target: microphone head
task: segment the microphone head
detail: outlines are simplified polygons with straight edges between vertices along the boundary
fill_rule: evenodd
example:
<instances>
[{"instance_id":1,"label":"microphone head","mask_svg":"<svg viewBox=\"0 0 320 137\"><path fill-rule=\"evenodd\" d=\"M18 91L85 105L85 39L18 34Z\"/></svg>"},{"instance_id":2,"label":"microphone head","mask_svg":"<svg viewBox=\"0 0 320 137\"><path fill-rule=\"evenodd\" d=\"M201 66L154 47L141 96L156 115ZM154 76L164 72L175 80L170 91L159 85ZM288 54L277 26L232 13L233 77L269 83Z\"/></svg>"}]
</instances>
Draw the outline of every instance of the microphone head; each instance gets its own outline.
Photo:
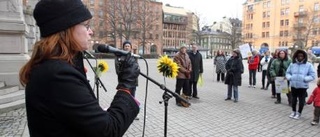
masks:
<instances>
[{"instance_id":1,"label":"microphone head","mask_svg":"<svg viewBox=\"0 0 320 137\"><path fill-rule=\"evenodd\" d=\"M107 46L103 44L95 44L98 45L97 48L98 51L102 53L108 53L109 51L108 46Z\"/></svg>"}]
</instances>

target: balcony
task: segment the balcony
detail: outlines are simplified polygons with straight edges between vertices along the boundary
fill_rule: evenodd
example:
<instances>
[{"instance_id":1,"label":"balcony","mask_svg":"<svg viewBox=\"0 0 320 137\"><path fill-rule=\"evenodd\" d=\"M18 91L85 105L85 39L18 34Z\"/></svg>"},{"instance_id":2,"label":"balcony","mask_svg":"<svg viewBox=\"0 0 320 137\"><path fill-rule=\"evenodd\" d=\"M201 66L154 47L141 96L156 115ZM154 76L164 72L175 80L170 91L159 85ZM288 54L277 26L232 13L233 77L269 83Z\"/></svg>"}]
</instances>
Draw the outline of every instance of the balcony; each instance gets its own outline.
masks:
<instances>
[{"instance_id":1,"label":"balcony","mask_svg":"<svg viewBox=\"0 0 320 137\"><path fill-rule=\"evenodd\" d=\"M298 12L294 12L294 17L302 17L307 15L307 12L305 11L300 11Z\"/></svg>"},{"instance_id":2,"label":"balcony","mask_svg":"<svg viewBox=\"0 0 320 137\"><path fill-rule=\"evenodd\" d=\"M293 23L293 28L297 29L300 28L306 28L306 23L295 23L294 25Z\"/></svg>"}]
</instances>

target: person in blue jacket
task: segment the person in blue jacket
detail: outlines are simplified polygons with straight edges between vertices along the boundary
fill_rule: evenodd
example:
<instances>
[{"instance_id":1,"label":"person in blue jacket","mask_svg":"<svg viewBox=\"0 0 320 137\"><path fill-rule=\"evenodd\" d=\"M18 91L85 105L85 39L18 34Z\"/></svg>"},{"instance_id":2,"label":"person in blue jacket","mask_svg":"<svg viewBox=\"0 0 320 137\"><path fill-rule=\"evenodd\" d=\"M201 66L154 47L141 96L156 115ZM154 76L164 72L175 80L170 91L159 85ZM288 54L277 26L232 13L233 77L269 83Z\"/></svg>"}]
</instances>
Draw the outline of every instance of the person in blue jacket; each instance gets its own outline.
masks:
<instances>
[{"instance_id":1,"label":"person in blue jacket","mask_svg":"<svg viewBox=\"0 0 320 137\"><path fill-rule=\"evenodd\" d=\"M289 66L286 72L286 79L291 82L290 83L291 90L292 94L292 110L293 112L288 116L291 118L296 119L300 119L303 108L305 104L305 97L308 87L309 89L309 85L308 83L312 81L316 78L316 74L313 66L311 63L307 62L308 56L307 58L307 53L303 50L298 50L294 53L293 57L292 62ZM296 111L297 99L299 99L299 107L298 111Z\"/></svg>"}]
</instances>

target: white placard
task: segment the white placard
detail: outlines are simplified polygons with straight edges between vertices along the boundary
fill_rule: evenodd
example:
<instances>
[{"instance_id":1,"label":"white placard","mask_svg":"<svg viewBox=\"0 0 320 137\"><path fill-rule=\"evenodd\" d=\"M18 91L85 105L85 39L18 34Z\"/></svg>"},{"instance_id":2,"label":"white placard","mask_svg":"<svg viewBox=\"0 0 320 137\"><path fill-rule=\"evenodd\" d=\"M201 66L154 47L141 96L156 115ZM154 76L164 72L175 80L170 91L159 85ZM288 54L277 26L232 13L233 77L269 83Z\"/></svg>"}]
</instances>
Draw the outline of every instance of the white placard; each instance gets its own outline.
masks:
<instances>
[{"instance_id":1,"label":"white placard","mask_svg":"<svg viewBox=\"0 0 320 137\"><path fill-rule=\"evenodd\" d=\"M247 42L246 44L240 45L239 48L240 52L242 56L242 58L246 58L252 55L250 46Z\"/></svg>"},{"instance_id":2,"label":"white placard","mask_svg":"<svg viewBox=\"0 0 320 137\"><path fill-rule=\"evenodd\" d=\"M275 77L275 83L276 93L288 93L289 91L288 83L286 79L283 77Z\"/></svg>"}]
</instances>

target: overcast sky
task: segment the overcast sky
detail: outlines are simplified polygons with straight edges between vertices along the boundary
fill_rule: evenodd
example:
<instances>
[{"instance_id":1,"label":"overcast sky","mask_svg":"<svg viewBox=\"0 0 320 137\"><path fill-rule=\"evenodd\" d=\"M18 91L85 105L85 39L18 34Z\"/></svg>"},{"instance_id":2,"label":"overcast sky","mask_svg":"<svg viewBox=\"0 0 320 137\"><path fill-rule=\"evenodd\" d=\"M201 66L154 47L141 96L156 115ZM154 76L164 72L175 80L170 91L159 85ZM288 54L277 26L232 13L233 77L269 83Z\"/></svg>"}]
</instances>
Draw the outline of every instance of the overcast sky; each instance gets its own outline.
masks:
<instances>
[{"instance_id":1,"label":"overcast sky","mask_svg":"<svg viewBox=\"0 0 320 137\"><path fill-rule=\"evenodd\" d=\"M204 20L207 24L207 25L211 25L213 21L221 21L223 16L229 17L242 19L242 4L247 0L158 0L161 1L165 6L165 4L169 4L172 6L176 6L183 7L196 13L200 14L200 19Z\"/></svg>"}]
</instances>

